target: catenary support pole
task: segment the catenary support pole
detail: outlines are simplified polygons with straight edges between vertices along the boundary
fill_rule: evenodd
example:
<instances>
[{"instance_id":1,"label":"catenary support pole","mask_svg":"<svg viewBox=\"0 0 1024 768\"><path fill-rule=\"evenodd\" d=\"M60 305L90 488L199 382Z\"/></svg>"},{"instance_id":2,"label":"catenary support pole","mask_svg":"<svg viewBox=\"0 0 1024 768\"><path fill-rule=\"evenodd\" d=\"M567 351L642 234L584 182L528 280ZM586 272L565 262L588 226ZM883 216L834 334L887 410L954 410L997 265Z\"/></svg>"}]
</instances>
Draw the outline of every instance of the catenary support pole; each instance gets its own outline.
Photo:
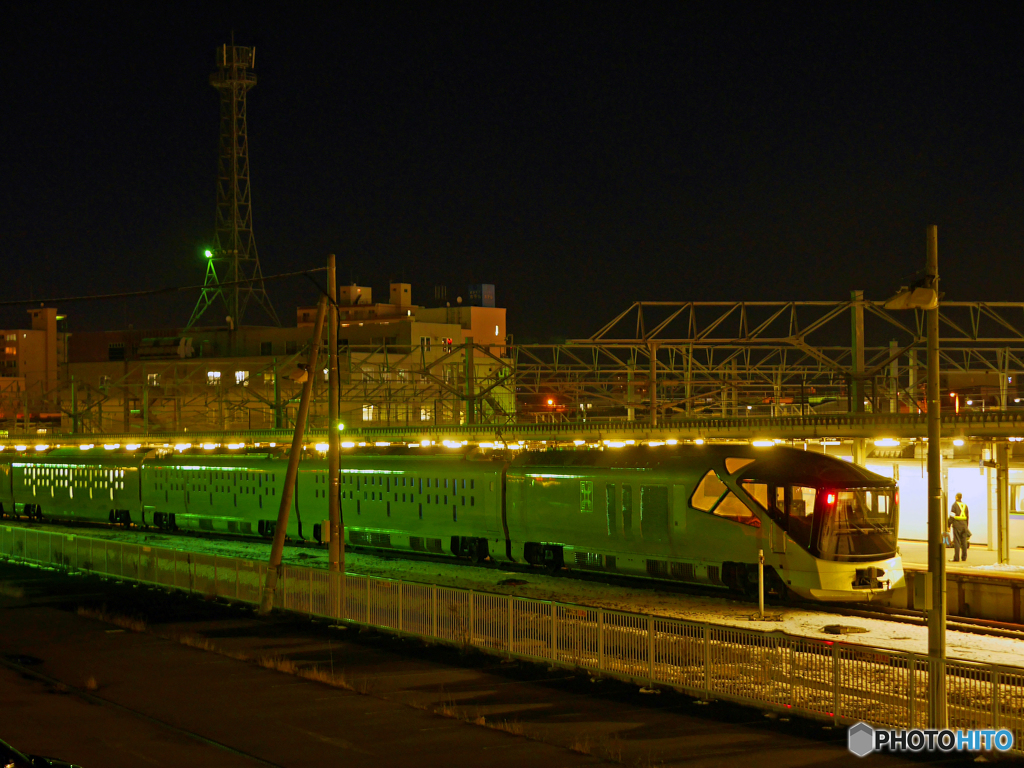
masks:
<instances>
[{"instance_id":1,"label":"catenary support pole","mask_svg":"<svg viewBox=\"0 0 1024 768\"><path fill-rule=\"evenodd\" d=\"M340 519L341 515L339 473L340 454L339 409L338 397L339 391L339 379L337 347L338 343L338 315L337 302L336 261L334 253L328 256L328 295L330 302L328 324L329 354L328 377L329 453L328 458L329 496L328 509L329 521L328 539L329 571L340 571L340 554L341 550L340 533Z\"/></svg>"},{"instance_id":2,"label":"catenary support pole","mask_svg":"<svg viewBox=\"0 0 1024 768\"><path fill-rule=\"evenodd\" d=\"M649 348L650 352L650 365L648 385L650 405L650 426L654 427L658 426L658 410L657 387L657 345L652 343Z\"/></svg>"},{"instance_id":3,"label":"catenary support pole","mask_svg":"<svg viewBox=\"0 0 1024 768\"><path fill-rule=\"evenodd\" d=\"M996 443L997 485L997 529L998 563L1003 564L1009 564L1009 516L1011 501L1009 494L1009 468L1010 446L1006 440L1001 440Z\"/></svg>"},{"instance_id":4,"label":"catenary support pole","mask_svg":"<svg viewBox=\"0 0 1024 768\"><path fill-rule=\"evenodd\" d=\"M323 295L320 300L308 360L307 377L303 387L281 498L278 517L273 540L266 578L261 597L260 614L267 614L272 610L275 590L278 581L290 509L293 497L299 461L302 449L303 435L310 401L323 328L327 297Z\"/></svg>"},{"instance_id":5,"label":"catenary support pole","mask_svg":"<svg viewBox=\"0 0 1024 768\"><path fill-rule=\"evenodd\" d=\"M939 309L937 303L935 309L926 310L928 360L927 389L928 467L928 569L931 575L932 603L928 616L929 680L929 728L946 729L946 566L943 536L946 526L942 499L940 442L941 430L939 373ZM930 288L939 296L939 279L937 263L937 227L931 224L927 231L927 250L926 279Z\"/></svg>"},{"instance_id":6,"label":"catenary support pole","mask_svg":"<svg viewBox=\"0 0 1024 768\"><path fill-rule=\"evenodd\" d=\"M865 368L864 290L853 290L851 294L851 375L849 391L849 412L854 413L864 413L864 406L865 384L862 378Z\"/></svg>"},{"instance_id":7,"label":"catenary support pole","mask_svg":"<svg viewBox=\"0 0 1024 768\"><path fill-rule=\"evenodd\" d=\"M475 374L475 353L472 336L465 336L464 379L465 377L465 412L467 424L476 424L475 394L474 380Z\"/></svg>"}]
</instances>

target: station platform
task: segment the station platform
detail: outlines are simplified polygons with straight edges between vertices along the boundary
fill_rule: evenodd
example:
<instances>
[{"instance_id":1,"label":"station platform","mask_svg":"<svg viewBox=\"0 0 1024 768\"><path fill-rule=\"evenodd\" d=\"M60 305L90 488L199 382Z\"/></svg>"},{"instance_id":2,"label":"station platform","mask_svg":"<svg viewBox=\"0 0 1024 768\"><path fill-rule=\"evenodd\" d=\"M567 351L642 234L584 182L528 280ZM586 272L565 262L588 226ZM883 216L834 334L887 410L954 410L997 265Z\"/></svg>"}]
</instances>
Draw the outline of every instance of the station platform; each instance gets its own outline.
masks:
<instances>
[{"instance_id":1,"label":"station platform","mask_svg":"<svg viewBox=\"0 0 1024 768\"><path fill-rule=\"evenodd\" d=\"M952 563L953 550L947 547L947 571L974 573L1000 574L1024 578L1024 548L1010 549L1010 564L998 564L998 552L987 549L983 544L969 547L967 562ZM899 546L905 567L912 567L920 569L927 569L927 542L919 541L900 540Z\"/></svg>"},{"instance_id":2,"label":"station platform","mask_svg":"<svg viewBox=\"0 0 1024 768\"><path fill-rule=\"evenodd\" d=\"M951 615L1020 625L1024 619L1021 591L1024 586L1024 549L1010 550L1010 563L998 564L998 552L979 546L969 548L967 562L952 562L953 550L946 548L947 612ZM903 558L907 584L906 590L898 590L889 602L895 607L913 608L913 586L916 575L927 571L927 542L901 540L899 546Z\"/></svg>"}]
</instances>

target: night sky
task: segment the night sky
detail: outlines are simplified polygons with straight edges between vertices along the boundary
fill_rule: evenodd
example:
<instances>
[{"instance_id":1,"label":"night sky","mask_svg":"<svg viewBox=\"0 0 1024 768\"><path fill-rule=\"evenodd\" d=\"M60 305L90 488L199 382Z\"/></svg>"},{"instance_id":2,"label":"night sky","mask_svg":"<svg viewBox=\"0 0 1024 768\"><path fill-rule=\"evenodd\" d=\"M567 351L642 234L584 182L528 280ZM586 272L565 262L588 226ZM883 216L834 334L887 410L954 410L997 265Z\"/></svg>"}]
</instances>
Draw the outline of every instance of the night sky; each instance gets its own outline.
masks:
<instances>
[{"instance_id":1,"label":"night sky","mask_svg":"<svg viewBox=\"0 0 1024 768\"><path fill-rule=\"evenodd\" d=\"M632 4L432 4L414 12L403 6L334 4L328 12L260 11L250 5L171 5L165 15L39 3L7 15L0 36L3 114L0 124L0 301L200 283L213 228L219 97L208 81L218 44L255 45L257 84L248 101L255 235L265 275L323 265L329 251L339 257L339 276L384 292L389 279L413 282L414 301L425 302L437 283L463 294L469 282L493 282L517 342L586 336L635 300L844 299L856 287L883 299L923 265L926 224L939 225L940 270L948 299L1021 300L1024 209L1022 6L913 4L835 5L680 3L673 10L639 11ZM72 330L185 323L195 295L154 300L65 306ZM310 285L295 281L267 286L283 321L293 325L295 304L314 299ZM24 325L24 309L0 309L5 325Z\"/></svg>"}]
</instances>

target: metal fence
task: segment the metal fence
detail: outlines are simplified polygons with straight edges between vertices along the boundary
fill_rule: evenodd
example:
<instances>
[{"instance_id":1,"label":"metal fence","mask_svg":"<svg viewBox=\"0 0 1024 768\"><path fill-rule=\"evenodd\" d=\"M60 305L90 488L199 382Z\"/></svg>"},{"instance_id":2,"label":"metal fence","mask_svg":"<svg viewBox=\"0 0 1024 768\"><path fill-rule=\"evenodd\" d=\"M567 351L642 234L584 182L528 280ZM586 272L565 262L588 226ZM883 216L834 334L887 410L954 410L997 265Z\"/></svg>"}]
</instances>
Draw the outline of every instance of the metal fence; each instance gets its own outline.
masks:
<instances>
[{"instance_id":1,"label":"metal fence","mask_svg":"<svg viewBox=\"0 0 1024 768\"><path fill-rule=\"evenodd\" d=\"M704 699L721 699L841 723L861 721L892 728L927 727L929 662L925 655L646 615L382 578L332 573L319 569L285 565L275 596L275 608L311 616L346 621L500 654L577 668L645 685L664 685ZM266 569L265 563L9 526L0 526L0 557L167 587L257 605ZM1024 752L1024 668L951 660L946 665L949 727L956 729L1009 729L1014 735L1014 752Z\"/></svg>"}]
</instances>

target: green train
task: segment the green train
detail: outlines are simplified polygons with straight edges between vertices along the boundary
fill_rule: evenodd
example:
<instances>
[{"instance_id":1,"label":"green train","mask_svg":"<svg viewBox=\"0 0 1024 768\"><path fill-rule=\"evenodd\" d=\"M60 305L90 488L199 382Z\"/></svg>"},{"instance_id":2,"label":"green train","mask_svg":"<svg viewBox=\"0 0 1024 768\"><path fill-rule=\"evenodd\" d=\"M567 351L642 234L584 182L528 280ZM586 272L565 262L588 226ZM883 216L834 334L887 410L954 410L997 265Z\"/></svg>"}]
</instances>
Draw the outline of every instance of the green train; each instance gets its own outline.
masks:
<instances>
[{"instance_id":1,"label":"green train","mask_svg":"<svg viewBox=\"0 0 1024 768\"><path fill-rule=\"evenodd\" d=\"M529 451L514 456L501 451L412 447L363 448L342 450L339 483L346 544L355 547L502 562L526 563L556 571L563 568L703 585L750 594L756 590L759 555L764 557L766 585L775 592L828 601L867 601L905 585L897 544L899 495L894 481L839 459L784 447L761 448L724 444ZM272 537L275 530L287 462L284 452L201 451L174 452L62 448L0 453L0 514ZM314 453L301 460L286 536L323 543L327 531L328 469L326 460Z\"/></svg>"}]
</instances>

